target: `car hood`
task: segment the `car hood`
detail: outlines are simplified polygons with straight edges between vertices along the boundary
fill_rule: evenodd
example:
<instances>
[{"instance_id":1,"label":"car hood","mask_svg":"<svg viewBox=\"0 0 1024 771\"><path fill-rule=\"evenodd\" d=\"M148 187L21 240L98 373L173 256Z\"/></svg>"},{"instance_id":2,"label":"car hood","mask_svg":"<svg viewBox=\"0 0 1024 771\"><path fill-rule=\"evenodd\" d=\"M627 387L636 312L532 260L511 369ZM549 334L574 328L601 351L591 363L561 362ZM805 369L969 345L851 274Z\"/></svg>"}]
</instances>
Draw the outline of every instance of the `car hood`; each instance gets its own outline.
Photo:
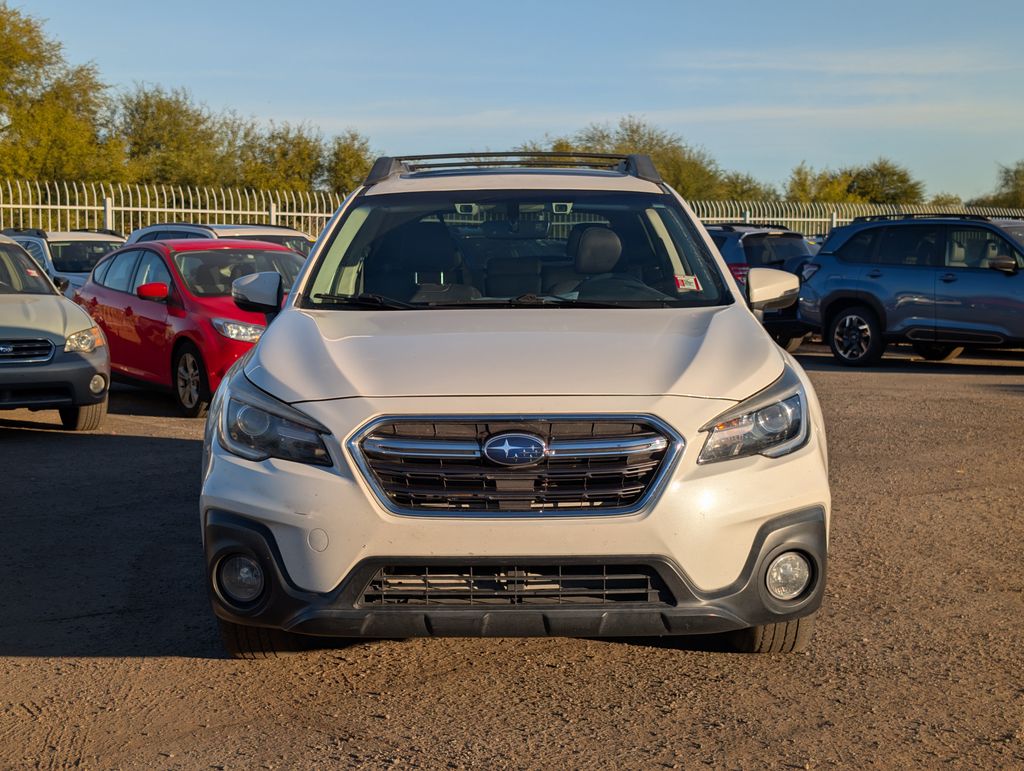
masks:
<instances>
[{"instance_id":1,"label":"car hood","mask_svg":"<svg viewBox=\"0 0 1024 771\"><path fill-rule=\"evenodd\" d=\"M353 397L573 395L674 395L741 400L771 383L783 372L783 355L746 307L736 306L672 310L547 309L391 311L285 311L270 325L246 367L246 375L259 387L287 403Z\"/></svg>"},{"instance_id":2,"label":"car hood","mask_svg":"<svg viewBox=\"0 0 1024 771\"><path fill-rule=\"evenodd\" d=\"M94 325L86 312L62 295L50 294L0 294L0 337L20 338L45 336L56 344L61 344L68 333L80 331Z\"/></svg>"}]
</instances>

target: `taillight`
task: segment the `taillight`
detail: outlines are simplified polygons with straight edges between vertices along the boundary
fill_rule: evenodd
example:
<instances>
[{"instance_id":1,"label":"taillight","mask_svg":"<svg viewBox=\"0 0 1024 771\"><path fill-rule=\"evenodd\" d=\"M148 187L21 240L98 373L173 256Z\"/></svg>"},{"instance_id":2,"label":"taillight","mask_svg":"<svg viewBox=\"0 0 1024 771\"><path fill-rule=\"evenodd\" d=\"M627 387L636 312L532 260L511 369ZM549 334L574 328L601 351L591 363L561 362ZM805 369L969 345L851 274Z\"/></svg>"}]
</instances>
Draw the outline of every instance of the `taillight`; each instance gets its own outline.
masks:
<instances>
[{"instance_id":1,"label":"taillight","mask_svg":"<svg viewBox=\"0 0 1024 771\"><path fill-rule=\"evenodd\" d=\"M736 281L741 284L745 284L747 280L747 276L751 267L747 264L743 263L741 264L729 264L730 270Z\"/></svg>"},{"instance_id":2,"label":"taillight","mask_svg":"<svg viewBox=\"0 0 1024 771\"><path fill-rule=\"evenodd\" d=\"M817 264L808 262L804 264L801 268L800 276L801 282L806 282L819 270L821 266Z\"/></svg>"}]
</instances>

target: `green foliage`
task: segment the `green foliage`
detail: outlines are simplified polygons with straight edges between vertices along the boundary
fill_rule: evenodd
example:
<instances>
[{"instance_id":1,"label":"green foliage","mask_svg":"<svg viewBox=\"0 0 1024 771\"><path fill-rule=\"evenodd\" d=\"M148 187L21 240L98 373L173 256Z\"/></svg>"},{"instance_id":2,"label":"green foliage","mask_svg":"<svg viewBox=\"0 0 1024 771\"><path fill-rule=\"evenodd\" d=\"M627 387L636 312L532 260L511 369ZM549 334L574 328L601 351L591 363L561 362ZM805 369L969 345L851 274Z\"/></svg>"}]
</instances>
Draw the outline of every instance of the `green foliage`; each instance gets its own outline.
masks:
<instances>
[{"instance_id":1,"label":"green foliage","mask_svg":"<svg viewBox=\"0 0 1024 771\"><path fill-rule=\"evenodd\" d=\"M272 124L265 131L256 126L251 126L239 148L240 166L240 179L244 185L260 188L275 189L308 190L318 186L323 176L325 148L323 138L318 131L304 124L294 126L286 123L280 125Z\"/></svg>"},{"instance_id":2,"label":"green foliage","mask_svg":"<svg viewBox=\"0 0 1024 771\"><path fill-rule=\"evenodd\" d=\"M1024 160L1020 160L1011 166L1000 166L998 184L997 189L990 194L968 202L972 205L981 205L1016 208L1024 208Z\"/></svg>"},{"instance_id":3,"label":"green foliage","mask_svg":"<svg viewBox=\"0 0 1024 771\"><path fill-rule=\"evenodd\" d=\"M334 138L327 149L325 160L325 179L327 188L333 192L342 193L351 191L363 182L372 165L374 158L368 139L353 129L349 129L341 135Z\"/></svg>"},{"instance_id":4,"label":"green foliage","mask_svg":"<svg viewBox=\"0 0 1024 771\"><path fill-rule=\"evenodd\" d=\"M946 192L941 192L932 196L928 201L929 205L939 207L947 207L956 208L963 206L963 200L958 196L954 194Z\"/></svg>"},{"instance_id":5,"label":"green foliage","mask_svg":"<svg viewBox=\"0 0 1024 771\"><path fill-rule=\"evenodd\" d=\"M913 178L908 170L885 158L880 158L870 164L843 168L836 170L824 169L816 171L803 162L794 168L786 185L786 200L805 202L816 201L838 203L848 202L861 203L890 204L896 203L917 204L923 201L924 184Z\"/></svg>"}]
</instances>

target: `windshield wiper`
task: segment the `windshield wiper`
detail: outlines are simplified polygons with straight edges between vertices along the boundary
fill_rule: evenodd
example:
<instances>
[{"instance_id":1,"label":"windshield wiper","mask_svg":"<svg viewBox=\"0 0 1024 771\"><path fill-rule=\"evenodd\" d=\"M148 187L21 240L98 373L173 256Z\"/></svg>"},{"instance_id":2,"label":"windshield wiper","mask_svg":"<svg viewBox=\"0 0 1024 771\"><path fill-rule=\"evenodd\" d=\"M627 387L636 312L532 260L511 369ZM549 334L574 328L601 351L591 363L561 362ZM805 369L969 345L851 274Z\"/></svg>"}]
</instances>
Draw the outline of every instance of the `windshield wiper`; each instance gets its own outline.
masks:
<instances>
[{"instance_id":1,"label":"windshield wiper","mask_svg":"<svg viewBox=\"0 0 1024 771\"><path fill-rule=\"evenodd\" d=\"M620 301L581 300L556 296L539 296L532 293L528 293L509 300L506 305L514 307L544 306L592 308L615 308L664 307L672 301L656 298L624 299Z\"/></svg>"},{"instance_id":2,"label":"windshield wiper","mask_svg":"<svg viewBox=\"0 0 1024 771\"><path fill-rule=\"evenodd\" d=\"M341 306L393 310L401 310L423 308L423 305L415 305L381 295L370 293L362 293L354 295L344 295L328 293L318 293L313 295L313 299L320 301L319 305Z\"/></svg>"}]
</instances>

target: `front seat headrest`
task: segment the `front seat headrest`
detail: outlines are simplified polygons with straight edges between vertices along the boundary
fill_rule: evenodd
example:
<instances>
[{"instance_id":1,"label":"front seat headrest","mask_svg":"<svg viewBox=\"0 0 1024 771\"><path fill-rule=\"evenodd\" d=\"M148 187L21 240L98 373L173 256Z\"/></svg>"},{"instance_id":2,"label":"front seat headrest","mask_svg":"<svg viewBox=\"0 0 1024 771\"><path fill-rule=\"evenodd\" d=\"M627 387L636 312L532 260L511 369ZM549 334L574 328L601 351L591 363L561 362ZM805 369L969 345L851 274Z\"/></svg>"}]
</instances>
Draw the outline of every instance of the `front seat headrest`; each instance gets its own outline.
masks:
<instances>
[{"instance_id":1,"label":"front seat headrest","mask_svg":"<svg viewBox=\"0 0 1024 771\"><path fill-rule=\"evenodd\" d=\"M620 259L622 251L622 245L620 239L612 230L601 227L590 227L583 231L578 243L575 258L576 272L586 274L599 274L611 272Z\"/></svg>"},{"instance_id":2,"label":"front seat headrest","mask_svg":"<svg viewBox=\"0 0 1024 771\"><path fill-rule=\"evenodd\" d=\"M441 222L414 222L397 228L386 235L381 245L379 261L402 265L407 270L429 272L446 272L454 270L460 266L460 260L447 227Z\"/></svg>"}]
</instances>

